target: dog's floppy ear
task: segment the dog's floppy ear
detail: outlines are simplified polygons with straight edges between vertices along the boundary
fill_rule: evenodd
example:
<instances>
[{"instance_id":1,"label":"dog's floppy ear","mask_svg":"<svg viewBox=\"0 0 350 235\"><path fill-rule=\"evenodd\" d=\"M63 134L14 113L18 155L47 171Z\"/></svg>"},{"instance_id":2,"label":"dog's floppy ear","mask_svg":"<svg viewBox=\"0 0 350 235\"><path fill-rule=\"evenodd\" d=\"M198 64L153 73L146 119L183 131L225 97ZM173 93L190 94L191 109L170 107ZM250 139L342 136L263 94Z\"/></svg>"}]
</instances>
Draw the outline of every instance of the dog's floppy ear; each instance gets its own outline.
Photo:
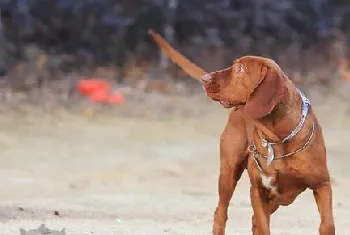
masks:
<instances>
[{"instance_id":1,"label":"dog's floppy ear","mask_svg":"<svg viewBox=\"0 0 350 235\"><path fill-rule=\"evenodd\" d=\"M276 71L276 69L265 65L265 63L263 63L257 68L261 70L257 74L261 77L257 79L251 79L256 81L247 101L244 109L246 114L251 118L256 119L261 118L267 115L272 112L277 103L283 99L285 86L284 87L283 73L279 71Z\"/></svg>"}]
</instances>

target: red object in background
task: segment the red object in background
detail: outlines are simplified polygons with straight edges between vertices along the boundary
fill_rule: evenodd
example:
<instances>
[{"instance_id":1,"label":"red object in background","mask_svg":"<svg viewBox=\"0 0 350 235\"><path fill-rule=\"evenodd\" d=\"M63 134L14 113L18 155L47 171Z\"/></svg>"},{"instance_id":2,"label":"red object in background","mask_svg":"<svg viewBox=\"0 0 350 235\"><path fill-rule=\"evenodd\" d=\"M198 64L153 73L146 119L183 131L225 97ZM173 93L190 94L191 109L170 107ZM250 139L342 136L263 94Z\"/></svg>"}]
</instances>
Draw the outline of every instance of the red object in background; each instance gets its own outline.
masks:
<instances>
[{"instance_id":1,"label":"red object in background","mask_svg":"<svg viewBox=\"0 0 350 235\"><path fill-rule=\"evenodd\" d=\"M107 90L102 90L98 91L98 90L93 93L88 95L89 100L95 103L106 103L108 101L108 97L109 93Z\"/></svg>"},{"instance_id":2,"label":"red object in background","mask_svg":"<svg viewBox=\"0 0 350 235\"><path fill-rule=\"evenodd\" d=\"M110 84L106 81L101 79L85 79L79 81L77 87L78 92L83 95L87 96L92 102L99 103L104 103L108 101L108 98L111 88Z\"/></svg>"},{"instance_id":3,"label":"red object in background","mask_svg":"<svg viewBox=\"0 0 350 235\"><path fill-rule=\"evenodd\" d=\"M108 103L113 104L120 104L124 103L125 99L124 95L122 93L116 92L117 93L112 93L108 98Z\"/></svg>"},{"instance_id":4,"label":"red object in background","mask_svg":"<svg viewBox=\"0 0 350 235\"><path fill-rule=\"evenodd\" d=\"M77 89L79 93L89 98L89 100L95 103L100 103L119 104L123 103L125 100L125 98L123 94L119 92L116 92L111 94L111 86L107 81L100 79L83 79L85 80L80 80L77 85Z\"/></svg>"},{"instance_id":5,"label":"red object in background","mask_svg":"<svg viewBox=\"0 0 350 235\"><path fill-rule=\"evenodd\" d=\"M89 96L93 94L102 92L102 91L107 93L109 92L111 88L109 83L107 81L100 79L85 79L79 81L77 87L78 92L81 94Z\"/></svg>"}]
</instances>

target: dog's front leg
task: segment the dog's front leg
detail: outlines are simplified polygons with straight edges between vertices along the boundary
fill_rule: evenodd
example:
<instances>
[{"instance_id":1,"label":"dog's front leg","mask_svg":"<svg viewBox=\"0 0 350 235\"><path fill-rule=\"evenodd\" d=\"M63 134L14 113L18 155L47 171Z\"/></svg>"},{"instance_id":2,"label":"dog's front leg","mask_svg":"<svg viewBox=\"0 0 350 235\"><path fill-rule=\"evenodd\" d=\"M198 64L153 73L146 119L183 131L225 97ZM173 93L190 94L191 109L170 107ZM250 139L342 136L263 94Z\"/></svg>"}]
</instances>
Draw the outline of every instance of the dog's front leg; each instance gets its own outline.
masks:
<instances>
[{"instance_id":1,"label":"dog's front leg","mask_svg":"<svg viewBox=\"0 0 350 235\"><path fill-rule=\"evenodd\" d=\"M332 193L331 184L332 183L328 182L327 183L322 185L323 186L318 187L313 190L314 195L320 215L321 219L321 223L319 229L319 234L322 235L335 235L335 230L333 214L332 207Z\"/></svg>"},{"instance_id":2,"label":"dog's front leg","mask_svg":"<svg viewBox=\"0 0 350 235\"><path fill-rule=\"evenodd\" d=\"M222 166L220 170L219 180L218 185L219 200L218 205L215 211L214 216L213 235L224 235L225 233L226 222L228 217L227 215L229 204L238 181L244 171L245 167L241 165L238 165L233 167L227 166Z\"/></svg>"},{"instance_id":3,"label":"dog's front leg","mask_svg":"<svg viewBox=\"0 0 350 235\"><path fill-rule=\"evenodd\" d=\"M270 235L270 230L269 226L270 222L270 214L274 212L278 207L271 209L269 199L263 194L261 192L258 187L252 186L251 187L250 192L251 198L251 202L253 209L254 214L253 219L253 235Z\"/></svg>"},{"instance_id":4,"label":"dog's front leg","mask_svg":"<svg viewBox=\"0 0 350 235\"><path fill-rule=\"evenodd\" d=\"M253 235L259 235L259 234L257 230L257 226L256 224L255 217L253 214L252 219L252 231ZM270 204L270 209L269 207L270 215L271 216L279 207L279 205L271 203Z\"/></svg>"},{"instance_id":5,"label":"dog's front leg","mask_svg":"<svg viewBox=\"0 0 350 235\"><path fill-rule=\"evenodd\" d=\"M221 136L220 143L220 173L218 183L218 187L219 201L214 214L213 233L215 235L224 235L226 226L228 207L234 191L239 180L243 172L247 167L248 156L247 147L247 139L245 126L245 122L241 114L237 112L232 112L230 115L229 121Z\"/></svg>"}]
</instances>

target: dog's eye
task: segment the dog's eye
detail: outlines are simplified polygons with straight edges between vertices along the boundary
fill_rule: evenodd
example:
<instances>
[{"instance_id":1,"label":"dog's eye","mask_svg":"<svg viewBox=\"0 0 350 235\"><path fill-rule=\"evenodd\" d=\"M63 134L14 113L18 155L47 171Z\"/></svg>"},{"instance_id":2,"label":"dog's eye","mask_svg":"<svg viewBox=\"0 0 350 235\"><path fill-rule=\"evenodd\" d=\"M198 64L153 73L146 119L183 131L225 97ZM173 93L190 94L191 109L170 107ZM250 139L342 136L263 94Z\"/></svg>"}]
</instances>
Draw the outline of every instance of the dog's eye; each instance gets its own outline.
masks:
<instances>
[{"instance_id":1,"label":"dog's eye","mask_svg":"<svg viewBox=\"0 0 350 235\"><path fill-rule=\"evenodd\" d=\"M235 70L235 72L240 73L244 72L245 71L243 65L241 64L237 64Z\"/></svg>"}]
</instances>

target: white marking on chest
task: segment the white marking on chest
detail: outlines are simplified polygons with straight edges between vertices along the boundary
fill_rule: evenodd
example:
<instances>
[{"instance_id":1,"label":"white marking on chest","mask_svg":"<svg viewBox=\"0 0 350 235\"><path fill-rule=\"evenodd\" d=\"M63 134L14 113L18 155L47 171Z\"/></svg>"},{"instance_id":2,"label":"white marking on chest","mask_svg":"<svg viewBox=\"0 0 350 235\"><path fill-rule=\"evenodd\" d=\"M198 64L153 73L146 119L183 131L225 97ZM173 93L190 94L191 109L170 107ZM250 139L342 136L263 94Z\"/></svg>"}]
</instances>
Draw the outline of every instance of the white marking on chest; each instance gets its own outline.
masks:
<instances>
[{"instance_id":1,"label":"white marking on chest","mask_svg":"<svg viewBox=\"0 0 350 235\"><path fill-rule=\"evenodd\" d=\"M261 175L262 183L262 185L267 189L271 190L273 193L277 193L277 187L272 185L272 182L273 178L271 177L269 177L263 174L259 174Z\"/></svg>"}]
</instances>

